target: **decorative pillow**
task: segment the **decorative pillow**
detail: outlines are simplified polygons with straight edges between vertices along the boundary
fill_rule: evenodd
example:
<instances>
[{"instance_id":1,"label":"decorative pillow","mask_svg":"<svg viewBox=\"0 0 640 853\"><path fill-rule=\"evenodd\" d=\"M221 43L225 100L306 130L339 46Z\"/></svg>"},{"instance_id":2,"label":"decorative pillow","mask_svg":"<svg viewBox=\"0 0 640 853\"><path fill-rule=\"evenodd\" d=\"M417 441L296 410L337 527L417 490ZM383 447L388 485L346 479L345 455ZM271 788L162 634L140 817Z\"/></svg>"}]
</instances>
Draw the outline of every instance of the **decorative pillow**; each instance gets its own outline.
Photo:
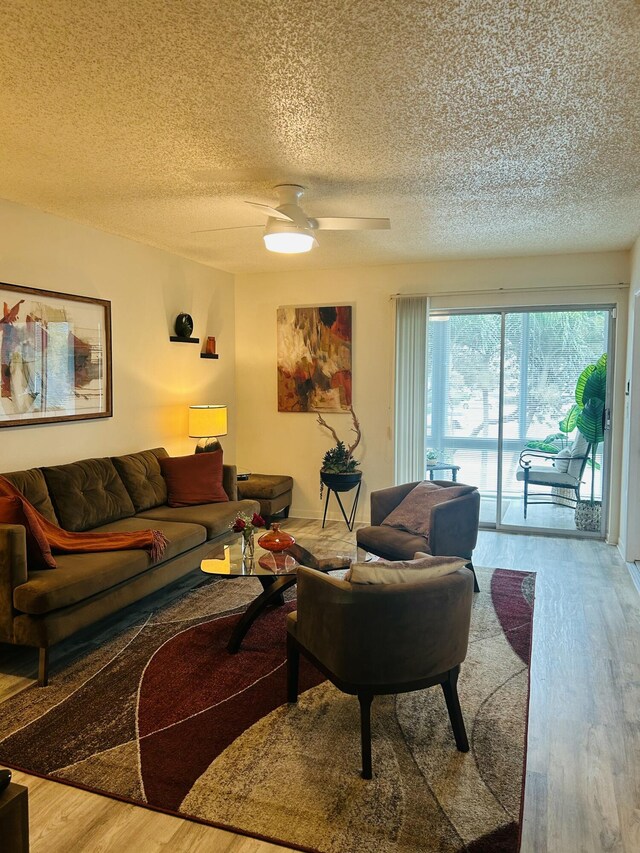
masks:
<instances>
[{"instance_id":1,"label":"decorative pillow","mask_svg":"<svg viewBox=\"0 0 640 853\"><path fill-rule=\"evenodd\" d=\"M167 486L167 504L172 507L177 507L216 502L225 502L229 500L222 483L223 467L223 452L219 450L180 457L159 458L160 467Z\"/></svg>"},{"instance_id":2,"label":"decorative pillow","mask_svg":"<svg viewBox=\"0 0 640 853\"><path fill-rule=\"evenodd\" d=\"M154 449L112 458L113 463L125 486L133 502L136 512L141 512L165 504L167 500L167 488L159 464L159 458L168 458L168 454L164 448Z\"/></svg>"},{"instance_id":3,"label":"decorative pillow","mask_svg":"<svg viewBox=\"0 0 640 853\"><path fill-rule=\"evenodd\" d=\"M428 538L430 531L432 509L437 505L473 491L475 487L466 485L443 487L425 480L418 484L388 516L383 520L382 525L393 527Z\"/></svg>"},{"instance_id":4,"label":"decorative pillow","mask_svg":"<svg viewBox=\"0 0 640 853\"><path fill-rule=\"evenodd\" d=\"M57 517L63 529L73 532L85 531L135 514L135 509L128 493L110 458L93 458L63 465L42 468Z\"/></svg>"},{"instance_id":5,"label":"decorative pillow","mask_svg":"<svg viewBox=\"0 0 640 853\"><path fill-rule=\"evenodd\" d=\"M24 512L21 500L17 497L0 497L0 523L16 524L24 526L26 531L27 563L29 570L40 569L56 568L56 562L52 555L50 546L42 529L39 525L30 523Z\"/></svg>"},{"instance_id":6,"label":"decorative pillow","mask_svg":"<svg viewBox=\"0 0 640 853\"><path fill-rule=\"evenodd\" d=\"M571 457L571 448L564 448L558 452L553 461L553 467L561 473L567 473L569 466L569 461Z\"/></svg>"},{"instance_id":7,"label":"decorative pillow","mask_svg":"<svg viewBox=\"0 0 640 853\"><path fill-rule=\"evenodd\" d=\"M353 563L345 576L345 580L355 584L394 584L429 580L444 576L465 567L469 561L465 558L424 555L414 560L398 561L391 562L380 560L363 563Z\"/></svg>"},{"instance_id":8,"label":"decorative pillow","mask_svg":"<svg viewBox=\"0 0 640 853\"><path fill-rule=\"evenodd\" d=\"M586 438L579 432L571 447L571 457L568 468L568 473L575 478L579 478L583 467L584 458L587 454L589 449L589 444Z\"/></svg>"},{"instance_id":9,"label":"decorative pillow","mask_svg":"<svg viewBox=\"0 0 640 853\"><path fill-rule=\"evenodd\" d=\"M44 476L40 469L35 468L22 471L3 473L2 476L9 480L35 509L49 521L58 526L58 522Z\"/></svg>"}]
</instances>

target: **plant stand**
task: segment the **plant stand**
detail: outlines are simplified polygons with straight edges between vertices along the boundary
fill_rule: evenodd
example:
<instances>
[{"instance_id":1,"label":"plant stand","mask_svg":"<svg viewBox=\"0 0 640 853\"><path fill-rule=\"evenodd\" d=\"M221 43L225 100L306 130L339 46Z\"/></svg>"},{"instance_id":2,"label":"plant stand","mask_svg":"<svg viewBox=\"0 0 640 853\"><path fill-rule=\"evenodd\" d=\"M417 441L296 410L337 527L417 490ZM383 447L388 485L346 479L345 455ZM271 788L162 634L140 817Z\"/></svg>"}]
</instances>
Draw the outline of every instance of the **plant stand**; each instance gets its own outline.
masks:
<instances>
[{"instance_id":1,"label":"plant stand","mask_svg":"<svg viewBox=\"0 0 640 853\"><path fill-rule=\"evenodd\" d=\"M357 482L357 488L349 516L346 513L340 496L340 491L346 491L343 487L339 492L329 486L325 485L327 490L323 518L322 527L324 530L330 494L334 493L344 519L350 532L353 530L358 502L362 481Z\"/></svg>"}]
</instances>

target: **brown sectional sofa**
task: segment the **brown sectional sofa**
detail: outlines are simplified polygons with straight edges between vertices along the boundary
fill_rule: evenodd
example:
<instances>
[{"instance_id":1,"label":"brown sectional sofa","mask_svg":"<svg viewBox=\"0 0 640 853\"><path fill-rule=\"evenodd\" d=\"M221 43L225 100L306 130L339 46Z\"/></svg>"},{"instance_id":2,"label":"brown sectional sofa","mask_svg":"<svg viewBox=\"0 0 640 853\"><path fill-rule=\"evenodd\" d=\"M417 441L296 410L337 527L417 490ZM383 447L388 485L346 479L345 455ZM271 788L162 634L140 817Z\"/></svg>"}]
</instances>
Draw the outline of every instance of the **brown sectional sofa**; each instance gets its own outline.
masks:
<instances>
[{"instance_id":1,"label":"brown sectional sofa","mask_svg":"<svg viewBox=\"0 0 640 853\"><path fill-rule=\"evenodd\" d=\"M25 530L21 525L0 524L0 641L40 648L39 683L47 684L48 650L52 645L193 571L214 545L231 541L236 535L229 528L238 512L254 513L260 505L254 500L237 500L236 466L223 466L223 485L230 501L175 508L167 506L167 492L158 459L169 455L162 447L118 457L90 459L69 464L4 474L47 519L70 531L134 531L151 528L161 530L170 542L162 558L154 563L145 550L108 551L90 554L56 554L57 569L30 570L27 564Z\"/></svg>"}]
</instances>

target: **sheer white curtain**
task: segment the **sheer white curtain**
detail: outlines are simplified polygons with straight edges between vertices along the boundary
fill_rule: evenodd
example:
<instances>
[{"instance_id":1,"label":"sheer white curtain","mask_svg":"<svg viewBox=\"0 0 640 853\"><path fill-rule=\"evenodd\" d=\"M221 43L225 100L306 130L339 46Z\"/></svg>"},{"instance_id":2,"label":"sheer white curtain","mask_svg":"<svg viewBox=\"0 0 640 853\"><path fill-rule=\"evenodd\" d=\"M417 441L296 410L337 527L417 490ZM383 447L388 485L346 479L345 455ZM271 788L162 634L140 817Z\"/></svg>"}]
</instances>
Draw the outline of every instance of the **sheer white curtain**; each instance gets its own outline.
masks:
<instances>
[{"instance_id":1,"label":"sheer white curtain","mask_svg":"<svg viewBox=\"0 0 640 853\"><path fill-rule=\"evenodd\" d=\"M395 419L395 484L423 480L425 476L425 463L427 348L429 299L425 297L398 297L396 302Z\"/></svg>"}]
</instances>

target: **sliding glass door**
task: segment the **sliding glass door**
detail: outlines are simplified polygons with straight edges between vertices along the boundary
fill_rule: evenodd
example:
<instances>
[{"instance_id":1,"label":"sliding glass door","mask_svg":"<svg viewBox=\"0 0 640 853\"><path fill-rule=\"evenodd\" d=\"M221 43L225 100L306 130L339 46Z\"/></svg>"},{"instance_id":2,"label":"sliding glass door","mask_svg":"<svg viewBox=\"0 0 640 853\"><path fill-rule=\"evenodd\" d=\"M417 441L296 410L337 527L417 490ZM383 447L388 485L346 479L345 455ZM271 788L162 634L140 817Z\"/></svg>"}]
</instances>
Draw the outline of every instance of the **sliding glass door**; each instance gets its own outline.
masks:
<instances>
[{"instance_id":1,"label":"sliding glass door","mask_svg":"<svg viewBox=\"0 0 640 853\"><path fill-rule=\"evenodd\" d=\"M439 479L456 479L477 485L481 491L481 522L494 522L496 517L498 481L498 434L500 398L501 332L501 314L476 313L440 314L431 313L428 338L427 448L434 451L437 457ZM447 463L457 466L448 470L439 466ZM436 474L427 467L429 476Z\"/></svg>"},{"instance_id":2,"label":"sliding glass door","mask_svg":"<svg viewBox=\"0 0 640 853\"><path fill-rule=\"evenodd\" d=\"M609 410L606 355L612 344L612 309L598 306L590 308L506 310L487 312L431 312L429 322L429 342L426 443L439 463L428 475L477 484L481 493L481 523L489 526L602 535L608 453L608 414ZM585 384L591 375L586 398L576 402L576 387ZM576 507L579 498L578 520L576 525Z\"/></svg>"}]
</instances>

